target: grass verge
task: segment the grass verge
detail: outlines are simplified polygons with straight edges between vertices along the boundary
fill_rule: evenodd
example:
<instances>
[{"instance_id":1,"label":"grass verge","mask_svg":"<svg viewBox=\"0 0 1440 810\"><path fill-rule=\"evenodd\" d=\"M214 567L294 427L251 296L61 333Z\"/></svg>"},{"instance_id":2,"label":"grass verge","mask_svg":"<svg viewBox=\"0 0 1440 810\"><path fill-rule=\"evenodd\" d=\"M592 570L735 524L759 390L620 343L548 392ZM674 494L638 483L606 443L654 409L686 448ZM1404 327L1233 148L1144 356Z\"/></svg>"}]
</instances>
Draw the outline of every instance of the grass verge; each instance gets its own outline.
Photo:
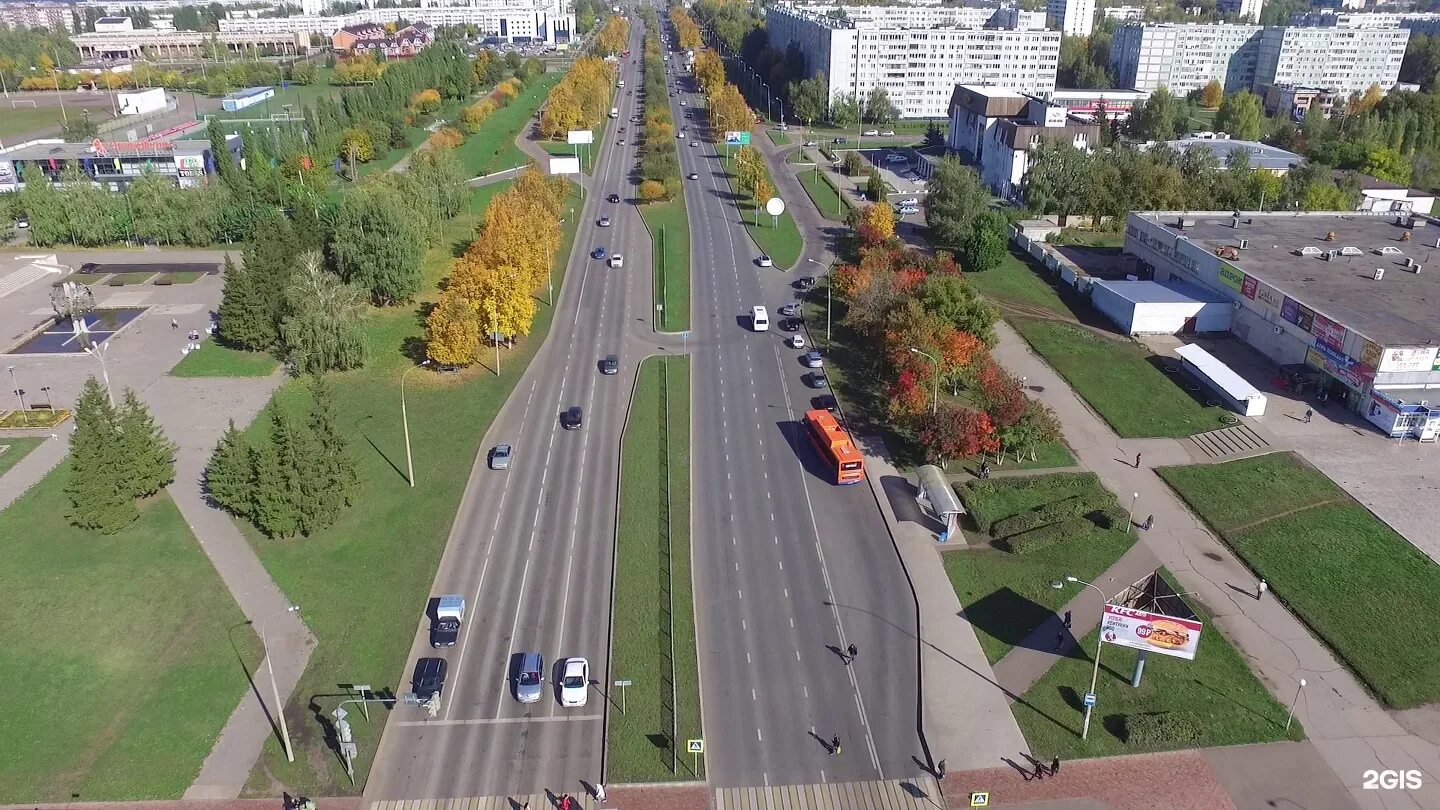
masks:
<instances>
[{"instance_id":1,"label":"grass verge","mask_svg":"<svg viewBox=\"0 0 1440 810\"><path fill-rule=\"evenodd\" d=\"M45 439L41 437L16 437L14 438L0 438L0 475L3 475L15 466L27 455L40 445Z\"/></svg>"},{"instance_id":2,"label":"grass verge","mask_svg":"<svg viewBox=\"0 0 1440 810\"><path fill-rule=\"evenodd\" d=\"M140 519L112 537L76 529L63 518L70 505L63 488L71 472L67 461L4 511L6 562L0 569L0 585L10 620L0 625L0 697L7 707L0 728L0 803L178 799L194 778L224 723L248 688L246 673L261 661L258 642L169 496L163 492L141 504Z\"/></svg>"},{"instance_id":3,"label":"grass verge","mask_svg":"<svg viewBox=\"0 0 1440 810\"><path fill-rule=\"evenodd\" d=\"M690 490L689 359L681 356L645 359L639 370L622 447L622 471L616 564L611 675L633 681L627 689L624 714L613 704L609 710L607 774L613 782L693 781L704 776L693 772L694 760L681 749L672 771L672 749L654 742L659 738L681 747L687 739L702 738L690 549ZM666 369L668 397L662 398L662 369ZM668 424L668 441L654 426Z\"/></svg>"},{"instance_id":4,"label":"grass verge","mask_svg":"<svg viewBox=\"0 0 1440 810\"><path fill-rule=\"evenodd\" d=\"M851 196L840 191L828 173L812 169L798 172L797 178L815 205L822 217L835 222L843 222L849 211L855 204Z\"/></svg>"},{"instance_id":5,"label":"grass verge","mask_svg":"<svg viewBox=\"0 0 1440 810\"><path fill-rule=\"evenodd\" d=\"M71 411L67 409L28 409L23 411L19 410L12 410L6 413L4 417L0 419L0 429L32 429L53 428L69 418Z\"/></svg>"},{"instance_id":6,"label":"grass verge","mask_svg":"<svg viewBox=\"0 0 1440 810\"><path fill-rule=\"evenodd\" d=\"M736 207L750 235L760 249L771 257L777 269L792 269L798 260L803 248L803 240L791 213L788 209L775 219L763 212L763 203L759 206L751 198L737 199L745 193L738 188L738 177L734 170L733 158L725 158L723 164L730 179L733 192L737 195ZM775 185L767 163L762 163L766 181L773 190Z\"/></svg>"},{"instance_id":7,"label":"grass verge","mask_svg":"<svg viewBox=\"0 0 1440 810\"><path fill-rule=\"evenodd\" d=\"M356 503L330 528L311 537L278 542L261 537L247 524L241 524L268 571L292 601L304 607L306 621L319 643L287 709L297 762L287 763L280 747L270 740L246 787L247 796L274 796L277 782L304 795L357 795L363 787L384 726L386 712L372 713L373 723L356 722L353 727L363 755L356 761L357 785L352 788L317 719L335 707L331 699L318 700L318 711L306 706L312 695L334 695L336 683L357 682L404 691L405 664L418 612L423 607L481 439L548 332L553 314L541 295L539 311L530 334L504 353L499 377L483 364L456 375L412 374L406 386L417 487L404 486L404 440L396 413L401 375L410 368L423 335L423 321L416 306L373 310L366 323L372 359L362 370L332 375L342 430L351 437L361 482ZM425 303L438 299L438 285L454 264L454 255L472 240L486 202L510 183L497 183L475 189L467 211L450 222L440 244L428 252L423 264ZM277 406L300 410L307 405L308 389L303 383L289 382L276 393ZM578 220L568 217L562 247L555 255L556 283L562 283ZM252 438L268 427L263 418L249 428ZM403 553L397 554L397 538L403 538ZM580 206L578 193L566 205Z\"/></svg>"},{"instance_id":8,"label":"grass verge","mask_svg":"<svg viewBox=\"0 0 1440 810\"><path fill-rule=\"evenodd\" d=\"M1290 453L1281 453L1219 464L1163 468L1158 472L1225 540L1257 575L1269 582L1270 591L1312 628L1380 699L1392 707L1406 708L1440 699L1440 647L1419 643L1387 622L1376 621L1374 598L1403 607L1408 627L1440 626L1440 567L1321 474Z\"/></svg>"},{"instance_id":9,"label":"grass verge","mask_svg":"<svg viewBox=\"0 0 1440 810\"><path fill-rule=\"evenodd\" d=\"M960 461L967 468L978 467L983 461L988 461L993 471L998 472L1045 469L1075 466L1077 462L1067 446L1061 441L1055 441L1034 446L1034 458L1025 457L1017 461L1013 453L1007 453L1001 460L996 461L993 456L981 457L973 456Z\"/></svg>"},{"instance_id":10,"label":"grass verge","mask_svg":"<svg viewBox=\"0 0 1440 810\"><path fill-rule=\"evenodd\" d=\"M791 142L790 137L788 132L784 132L771 128L765 130L768 137L772 143L777 146L786 146Z\"/></svg>"},{"instance_id":11,"label":"grass verge","mask_svg":"<svg viewBox=\"0 0 1440 810\"><path fill-rule=\"evenodd\" d=\"M273 373L280 363L275 357L267 353L238 350L221 345L208 338L201 343L201 350L191 351L171 370L170 375L181 377L265 377Z\"/></svg>"},{"instance_id":12,"label":"grass verge","mask_svg":"<svg viewBox=\"0 0 1440 810\"><path fill-rule=\"evenodd\" d=\"M663 304L663 309L655 316L657 329L669 332L682 331L690 329L690 244L688 218L683 194L670 201L640 205L639 210L652 239L653 296L656 304Z\"/></svg>"},{"instance_id":13,"label":"grass verge","mask_svg":"<svg viewBox=\"0 0 1440 810\"><path fill-rule=\"evenodd\" d=\"M530 163L530 159L515 143L516 136L534 119L534 115L555 84L562 78L562 74L548 73L535 78L510 104L497 110L487 119L478 132L468 136L465 142L455 151L470 178Z\"/></svg>"},{"instance_id":14,"label":"grass verge","mask_svg":"<svg viewBox=\"0 0 1440 810\"><path fill-rule=\"evenodd\" d=\"M1285 732L1287 709L1278 703L1248 668L1245 660L1212 624L1203 630L1196 657L1192 661L1161 655L1148 655L1141 686L1132 689L1130 679L1138 651L1109 644L1102 651L1096 703L1088 740L1080 738L1083 715L1082 698L1092 674L1098 629L1090 633L1069 656L1058 661L1013 707L1015 717L1034 757L1046 761L1055 756L1066 759L1304 739L1304 731L1297 721ZM1127 721L1147 715L1169 714L1181 727L1157 740L1131 739ZM1208 612L1191 598L1190 603L1201 620L1209 624ZM1173 587L1174 579L1162 571Z\"/></svg>"},{"instance_id":15,"label":"grass verge","mask_svg":"<svg viewBox=\"0 0 1440 810\"><path fill-rule=\"evenodd\" d=\"M107 286L130 286L142 284L154 277L156 274L152 272L131 272L114 274L110 276Z\"/></svg>"}]
</instances>

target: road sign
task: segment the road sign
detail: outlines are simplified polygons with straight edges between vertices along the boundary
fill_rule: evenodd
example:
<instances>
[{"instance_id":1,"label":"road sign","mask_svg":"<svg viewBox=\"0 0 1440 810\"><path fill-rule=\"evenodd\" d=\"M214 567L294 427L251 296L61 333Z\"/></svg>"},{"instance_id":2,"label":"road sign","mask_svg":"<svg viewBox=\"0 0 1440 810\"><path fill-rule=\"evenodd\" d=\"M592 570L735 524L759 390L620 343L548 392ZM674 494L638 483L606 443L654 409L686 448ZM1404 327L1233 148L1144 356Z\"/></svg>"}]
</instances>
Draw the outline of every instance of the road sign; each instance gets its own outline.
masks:
<instances>
[{"instance_id":1,"label":"road sign","mask_svg":"<svg viewBox=\"0 0 1440 810\"><path fill-rule=\"evenodd\" d=\"M765 207L766 213L772 216L777 216L784 212L785 208L785 203L780 197L771 197L766 203Z\"/></svg>"},{"instance_id":2,"label":"road sign","mask_svg":"<svg viewBox=\"0 0 1440 810\"><path fill-rule=\"evenodd\" d=\"M691 739L687 741L687 752L697 754L704 753L704 743L703 739Z\"/></svg>"},{"instance_id":3,"label":"road sign","mask_svg":"<svg viewBox=\"0 0 1440 810\"><path fill-rule=\"evenodd\" d=\"M989 807L989 796L988 792L981 792L977 791L970 794L970 807Z\"/></svg>"},{"instance_id":4,"label":"road sign","mask_svg":"<svg viewBox=\"0 0 1440 810\"><path fill-rule=\"evenodd\" d=\"M751 133L748 131L725 131L726 146L742 146L749 145L751 141Z\"/></svg>"},{"instance_id":5,"label":"road sign","mask_svg":"<svg viewBox=\"0 0 1440 810\"><path fill-rule=\"evenodd\" d=\"M1096 705L1096 695L1092 692L1087 692L1083 699L1083 706L1088 708Z\"/></svg>"},{"instance_id":6,"label":"road sign","mask_svg":"<svg viewBox=\"0 0 1440 810\"><path fill-rule=\"evenodd\" d=\"M632 685L632 680L616 680L613 684L617 687L627 687Z\"/></svg>"}]
</instances>

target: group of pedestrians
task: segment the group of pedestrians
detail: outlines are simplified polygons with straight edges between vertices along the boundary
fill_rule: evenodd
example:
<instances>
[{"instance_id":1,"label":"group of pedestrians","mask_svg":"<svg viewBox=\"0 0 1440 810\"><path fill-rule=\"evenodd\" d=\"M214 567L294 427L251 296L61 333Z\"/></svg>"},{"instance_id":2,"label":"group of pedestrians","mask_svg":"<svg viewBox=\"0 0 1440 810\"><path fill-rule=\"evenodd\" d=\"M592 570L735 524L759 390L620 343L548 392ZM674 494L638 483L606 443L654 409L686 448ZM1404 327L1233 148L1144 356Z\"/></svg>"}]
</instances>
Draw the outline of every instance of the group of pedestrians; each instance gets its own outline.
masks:
<instances>
[{"instance_id":1,"label":"group of pedestrians","mask_svg":"<svg viewBox=\"0 0 1440 810\"><path fill-rule=\"evenodd\" d=\"M552 799L552 804L559 810L578 810L577 801L570 794L566 793ZM596 783L593 788L592 793L598 803L603 805L606 800L606 792L603 784ZM521 806L521 810L531 810L531 804L527 799ZM547 796L553 797L553 795L547 792Z\"/></svg>"}]
</instances>

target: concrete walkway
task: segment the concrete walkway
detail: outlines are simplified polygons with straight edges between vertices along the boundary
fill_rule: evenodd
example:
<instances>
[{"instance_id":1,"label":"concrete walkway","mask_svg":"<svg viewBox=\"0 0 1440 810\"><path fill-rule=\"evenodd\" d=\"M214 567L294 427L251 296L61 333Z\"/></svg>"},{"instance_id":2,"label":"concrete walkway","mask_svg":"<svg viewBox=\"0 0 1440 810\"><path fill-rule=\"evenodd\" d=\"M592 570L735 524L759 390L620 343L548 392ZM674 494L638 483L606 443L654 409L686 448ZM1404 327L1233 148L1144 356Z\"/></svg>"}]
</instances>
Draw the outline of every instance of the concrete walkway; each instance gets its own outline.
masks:
<instances>
[{"instance_id":1,"label":"concrete walkway","mask_svg":"<svg viewBox=\"0 0 1440 810\"><path fill-rule=\"evenodd\" d=\"M921 645L922 698L924 735L933 761L945 760L954 771L992 767L1004 757L1014 757L1029 749L1009 708L1009 697L1000 687L942 564L934 530L915 502L914 486L893 467L883 441L874 435L857 437L866 454L867 478L891 533L919 603L919 629Z\"/></svg>"},{"instance_id":2,"label":"concrete walkway","mask_svg":"<svg viewBox=\"0 0 1440 810\"><path fill-rule=\"evenodd\" d=\"M997 324L996 360L1014 375L1026 377L1032 395L1052 407L1077 458L1117 494L1138 493L1136 515L1155 515L1155 528L1143 534L1142 543L1173 572L1184 591L1194 593L1212 614L1212 622L1246 658L1256 675L1278 701L1287 706L1296 696L1300 677L1308 683L1295 706L1296 715L1327 764L1362 808L1440 808L1440 745L1410 733L1379 705L1302 623L1274 599L1254 599L1255 578L1153 472L1152 466L1190 463L1189 453L1175 440L1121 440L1007 324ZM1424 787L1409 791L1379 791L1362 789L1364 772L1369 771L1419 769L1424 773ZM1361 595L1336 595L1340 598L1365 598ZM1142 454L1140 466L1135 465L1137 451Z\"/></svg>"},{"instance_id":3,"label":"concrete walkway","mask_svg":"<svg viewBox=\"0 0 1440 810\"><path fill-rule=\"evenodd\" d=\"M52 470L68 455L72 419L59 425L52 431L25 431L7 432L6 437L48 436L54 434L54 439L48 439L34 449L0 477L0 510L7 508Z\"/></svg>"},{"instance_id":4,"label":"concrete walkway","mask_svg":"<svg viewBox=\"0 0 1440 810\"><path fill-rule=\"evenodd\" d=\"M756 127L752 133L751 142L765 158L776 187L777 196L784 200L788 211L797 224L804 243L804 248L792 271L819 276L825 273L836 259L837 240L844 229L822 217L796 176L795 166L785 163L786 157L795 147L775 145L761 127Z\"/></svg>"}]
</instances>

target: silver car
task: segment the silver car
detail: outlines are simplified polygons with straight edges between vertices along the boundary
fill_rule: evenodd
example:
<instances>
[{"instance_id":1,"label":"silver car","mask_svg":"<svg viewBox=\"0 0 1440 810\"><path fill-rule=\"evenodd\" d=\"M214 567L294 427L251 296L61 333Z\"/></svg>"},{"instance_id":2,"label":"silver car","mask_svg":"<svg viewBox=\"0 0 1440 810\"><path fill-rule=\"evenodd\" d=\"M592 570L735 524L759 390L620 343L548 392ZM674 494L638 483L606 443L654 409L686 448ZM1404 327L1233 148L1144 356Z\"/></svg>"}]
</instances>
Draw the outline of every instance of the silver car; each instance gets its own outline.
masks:
<instances>
[{"instance_id":1,"label":"silver car","mask_svg":"<svg viewBox=\"0 0 1440 810\"><path fill-rule=\"evenodd\" d=\"M544 664L543 657L540 653L533 652L521 654L519 663L515 676L515 698L522 703L534 703L540 700L543 690L543 676Z\"/></svg>"},{"instance_id":2,"label":"silver car","mask_svg":"<svg viewBox=\"0 0 1440 810\"><path fill-rule=\"evenodd\" d=\"M498 444L490 451L489 458L489 465L492 470L508 470L513 452L512 447L508 444Z\"/></svg>"}]
</instances>

